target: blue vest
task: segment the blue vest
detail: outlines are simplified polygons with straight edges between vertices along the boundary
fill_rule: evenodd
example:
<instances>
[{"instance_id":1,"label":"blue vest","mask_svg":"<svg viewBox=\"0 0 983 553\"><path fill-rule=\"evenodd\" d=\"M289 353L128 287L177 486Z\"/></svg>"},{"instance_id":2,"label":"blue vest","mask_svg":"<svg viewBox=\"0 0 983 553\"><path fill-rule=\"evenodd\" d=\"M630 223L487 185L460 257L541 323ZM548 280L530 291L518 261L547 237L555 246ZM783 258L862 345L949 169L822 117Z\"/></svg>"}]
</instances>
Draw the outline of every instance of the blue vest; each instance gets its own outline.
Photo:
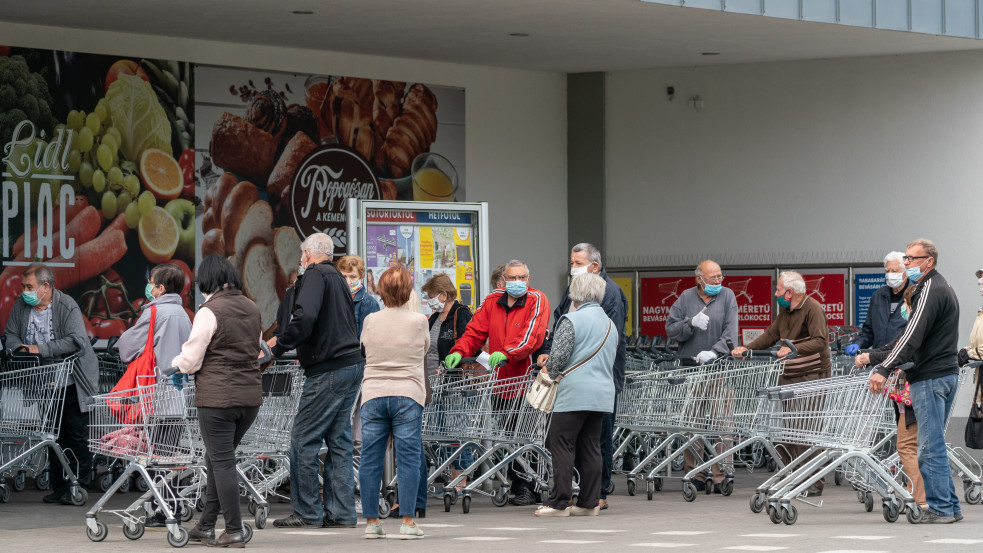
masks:
<instances>
[{"instance_id":1,"label":"blue vest","mask_svg":"<svg viewBox=\"0 0 983 553\"><path fill-rule=\"evenodd\" d=\"M575 344L569 360L564 370L590 357L598 348L604 339L610 326L611 331L601 350L588 362L561 379L557 391L557 395L554 406L554 412L588 411L605 412L613 412L615 397L613 369L618 343L618 332L598 303L586 303L575 311L564 315L574 326Z\"/></svg>"}]
</instances>

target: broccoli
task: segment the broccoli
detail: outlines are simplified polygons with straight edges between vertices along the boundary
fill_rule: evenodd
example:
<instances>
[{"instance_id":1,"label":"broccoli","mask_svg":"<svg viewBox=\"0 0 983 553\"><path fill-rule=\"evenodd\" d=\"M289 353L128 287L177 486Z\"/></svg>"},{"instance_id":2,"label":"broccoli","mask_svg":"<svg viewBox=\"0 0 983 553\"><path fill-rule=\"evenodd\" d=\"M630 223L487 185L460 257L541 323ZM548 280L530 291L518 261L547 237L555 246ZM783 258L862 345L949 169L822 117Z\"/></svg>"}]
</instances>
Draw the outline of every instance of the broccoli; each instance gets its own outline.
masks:
<instances>
[{"instance_id":1,"label":"broccoli","mask_svg":"<svg viewBox=\"0 0 983 553\"><path fill-rule=\"evenodd\" d=\"M24 57L17 55L7 57L0 57L0 150L8 143L17 124L26 119L34 123L37 132L45 131L47 135L56 123L52 113L52 98L46 82L40 74L32 73Z\"/></svg>"}]
</instances>

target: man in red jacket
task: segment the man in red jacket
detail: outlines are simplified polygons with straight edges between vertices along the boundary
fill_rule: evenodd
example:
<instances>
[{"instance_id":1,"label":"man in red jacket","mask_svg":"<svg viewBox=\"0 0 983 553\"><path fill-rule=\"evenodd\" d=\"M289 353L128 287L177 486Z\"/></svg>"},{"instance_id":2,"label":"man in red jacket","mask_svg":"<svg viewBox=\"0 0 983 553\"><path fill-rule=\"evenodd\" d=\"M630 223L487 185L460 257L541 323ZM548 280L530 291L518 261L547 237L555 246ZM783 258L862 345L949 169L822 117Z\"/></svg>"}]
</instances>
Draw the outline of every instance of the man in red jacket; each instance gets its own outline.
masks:
<instances>
[{"instance_id":1,"label":"man in red jacket","mask_svg":"<svg viewBox=\"0 0 983 553\"><path fill-rule=\"evenodd\" d=\"M504 379L522 376L528 373L532 364L531 355L540 348L546 335L550 314L550 306L545 294L528 286L531 275L527 266L523 261L513 260L506 264L504 278L506 291L498 290L491 293L475 313L464 334L457 341L445 361L447 368L455 368L464 356L473 356L487 340L491 354L489 362L492 367L505 363L498 371L497 378ZM528 481L517 476L511 466L508 471L515 496L510 502L515 505L529 505L537 501ZM513 399L518 391L501 395L503 399Z\"/></svg>"}]
</instances>

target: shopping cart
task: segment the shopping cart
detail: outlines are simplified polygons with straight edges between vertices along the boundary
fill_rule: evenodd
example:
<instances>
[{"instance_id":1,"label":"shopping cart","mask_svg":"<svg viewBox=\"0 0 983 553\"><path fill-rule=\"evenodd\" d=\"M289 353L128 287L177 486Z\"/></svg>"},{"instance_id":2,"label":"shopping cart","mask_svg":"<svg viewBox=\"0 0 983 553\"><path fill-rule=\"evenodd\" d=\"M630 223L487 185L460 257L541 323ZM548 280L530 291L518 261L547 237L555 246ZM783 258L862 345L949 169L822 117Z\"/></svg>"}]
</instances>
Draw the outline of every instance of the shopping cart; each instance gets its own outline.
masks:
<instances>
[{"instance_id":1,"label":"shopping cart","mask_svg":"<svg viewBox=\"0 0 983 553\"><path fill-rule=\"evenodd\" d=\"M0 504L9 501L10 491L5 479L12 476L14 489L22 489L27 474L38 475L45 471L49 452L53 453L64 467L69 487L69 497L74 505L84 505L87 500L87 491L80 485L64 451L56 441L59 434L68 380L76 365L78 359L74 356L45 365L40 365L40 358L32 355L23 356L11 355L6 359L4 372L0 373L0 477Z\"/></svg>"},{"instance_id":2,"label":"shopping cart","mask_svg":"<svg viewBox=\"0 0 983 553\"><path fill-rule=\"evenodd\" d=\"M825 276L819 276L821 277L803 278L807 293L808 296L813 296L821 302L825 302L825 296L821 290L821 284Z\"/></svg>"},{"instance_id":3,"label":"shopping cart","mask_svg":"<svg viewBox=\"0 0 983 553\"><path fill-rule=\"evenodd\" d=\"M108 534L107 524L97 519L100 512L115 515L122 519L124 536L134 541L144 535L146 518L152 514L151 500L164 513L168 543L176 548L186 545L189 539L188 531L179 524L178 515L189 521L193 513L193 503L182 492L201 464L202 450L195 446L194 434L198 434L197 411L194 405L194 385L193 380L178 389L167 379L157 384L95 396L90 407L89 442L90 452L125 461L127 465L105 493L86 515L86 536L95 543L104 540ZM145 481L148 488L144 495L122 509L107 509L106 504L133 475Z\"/></svg>"},{"instance_id":4,"label":"shopping cart","mask_svg":"<svg viewBox=\"0 0 983 553\"><path fill-rule=\"evenodd\" d=\"M683 279L676 280L676 281L658 284L658 289L660 294L665 294L662 300L662 304L664 304L671 298L679 299L678 289Z\"/></svg>"},{"instance_id":5,"label":"shopping cart","mask_svg":"<svg viewBox=\"0 0 983 553\"><path fill-rule=\"evenodd\" d=\"M727 286L734 292L735 298L744 296L750 304L753 300L753 299L747 291L748 288L753 279L750 278L738 281L728 281Z\"/></svg>"}]
</instances>

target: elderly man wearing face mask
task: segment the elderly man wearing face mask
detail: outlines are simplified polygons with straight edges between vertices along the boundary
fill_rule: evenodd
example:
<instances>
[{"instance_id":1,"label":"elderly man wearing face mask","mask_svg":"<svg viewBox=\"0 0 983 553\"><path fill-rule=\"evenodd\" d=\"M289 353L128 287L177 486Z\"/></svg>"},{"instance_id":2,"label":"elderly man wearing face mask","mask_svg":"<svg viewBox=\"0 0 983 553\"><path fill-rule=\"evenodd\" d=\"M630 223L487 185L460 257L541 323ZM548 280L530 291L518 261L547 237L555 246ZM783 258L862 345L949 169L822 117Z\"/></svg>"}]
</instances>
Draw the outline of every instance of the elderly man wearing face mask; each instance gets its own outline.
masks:
<instances>
[{"instance_id":1,"label":"elderly man wearing face mask","mask_svg":"<svg viewBox=\"0 0 983 553\"><path fill-rule=\"evenodd\" d=\"M901 315L901 307L904 303L903 295L908 283L902 263L904 253L892 250L884 259L886 285L875 291L871 298L866 319L857 335L844 351L847 355L854 355L861 349L871 348L875 349L883 347L905 328L907 321Z\"/></svg>"},{"instance_id":2,"label":"elderly man wearing face mask","mask_svg":"<svg viewBox=\"0 0 983 553\"><path fill-rule=\"evenodd\" d=\"M699 365L710 362L722 355L727 355L732 346L737 343L738 321L738 308L735 294L730 288L722 286L723 276L720 266L712 260L705 260L695 269L695 286L682 292L670 309L666 325L667 337L679 342L678 354L693 358ZM722 493L721 484L727 476L718 463L712 466L714 493ZM684 455L685 467L688 473L696 464L691 450L687 449ZM706 490L705 474L699 474L692 481L698 491ZM714 444L719 452L729 447L728 438Z\"/></svg>"}]
</instances>

